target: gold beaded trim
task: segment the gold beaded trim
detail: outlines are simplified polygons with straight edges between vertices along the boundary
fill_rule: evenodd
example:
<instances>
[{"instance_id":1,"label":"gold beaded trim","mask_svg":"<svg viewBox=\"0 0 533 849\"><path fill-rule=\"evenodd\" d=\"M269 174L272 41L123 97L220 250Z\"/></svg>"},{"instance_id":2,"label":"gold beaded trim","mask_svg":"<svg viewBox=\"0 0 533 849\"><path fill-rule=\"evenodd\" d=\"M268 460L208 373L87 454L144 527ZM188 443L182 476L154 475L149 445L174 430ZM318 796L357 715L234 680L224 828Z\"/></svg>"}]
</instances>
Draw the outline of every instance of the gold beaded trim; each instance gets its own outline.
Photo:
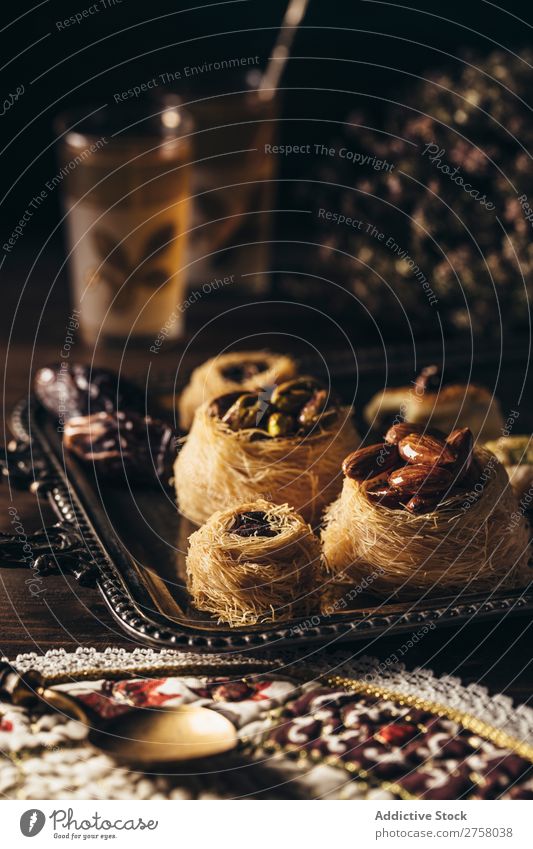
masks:
<instances>
[{"instance_id":1,"label":"gold beaded trim","mask_svg":"<svg viewBox=\"0 0 533 849\"><path fill-rule=\"evenodd\" d=\"M274 741L264 740L260 747L267 753L271 753L275 755L282 755L291 759L314 764L323 764L343 770L366 786L370 789L381 789L387 791L404 800L409 801L416 801L419 797L413 795L396 783L387 781L380 781L373 776L371 772L357 767L353 764L345 762L334 756L323 756L317 753L308 752L293 744L282 745Z\"/></svg>"}]
</instances>

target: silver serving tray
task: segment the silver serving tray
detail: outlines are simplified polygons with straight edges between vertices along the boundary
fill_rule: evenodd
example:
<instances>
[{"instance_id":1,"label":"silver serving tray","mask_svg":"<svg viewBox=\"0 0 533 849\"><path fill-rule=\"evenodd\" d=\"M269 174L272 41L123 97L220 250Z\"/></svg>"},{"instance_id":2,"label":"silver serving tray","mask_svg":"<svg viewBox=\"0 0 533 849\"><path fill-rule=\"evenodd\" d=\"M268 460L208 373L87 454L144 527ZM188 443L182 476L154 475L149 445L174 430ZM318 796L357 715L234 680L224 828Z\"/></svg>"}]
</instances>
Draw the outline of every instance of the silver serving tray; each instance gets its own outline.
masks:
<instances>
[{"instance_id":1,"label":"silver serving tray","mask_svg":"<svg viewBox=\"0 0 533 849\"><path fill-rule=\"evenodd\" d=\"M63 451L56 424L33 397L17 406L10 420L16 442L7 450L4 470L14 486L31 487L50 502L58 518L58 524L35 535L31 542L41 576L47 572L70 571L82 583L98 588L115 620L131 637L153 646L224 652L286 647L312 643L333 644L339 641L371 640L378 635L415 632L424 627L455 627L467 620L486 620L533 611L533 590L496 592L483 596L465 591L455 596L424 598L417 602L383 602L361 595L348 607L331 615L317 614L306 619L265 626L230 628L191 607L184 581L184 550L193 527L178 515L171 492L146 489L133 492L126 486L108 486L95 479L93 473ZM0 552L3 565L20 565L25 561L14 538L3 535Z\"/></svg>"}]
</instances>

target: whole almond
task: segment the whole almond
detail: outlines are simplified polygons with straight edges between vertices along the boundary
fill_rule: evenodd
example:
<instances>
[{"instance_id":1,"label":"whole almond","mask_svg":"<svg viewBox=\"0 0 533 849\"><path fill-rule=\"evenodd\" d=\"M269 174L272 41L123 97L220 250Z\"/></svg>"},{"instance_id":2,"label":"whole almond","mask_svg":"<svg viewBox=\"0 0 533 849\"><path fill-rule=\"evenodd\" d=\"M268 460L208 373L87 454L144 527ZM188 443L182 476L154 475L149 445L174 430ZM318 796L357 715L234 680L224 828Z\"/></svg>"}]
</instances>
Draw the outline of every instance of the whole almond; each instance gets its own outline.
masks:
<instances>
[{"instance_id":1,"label":"whole almond","mask_svg":"<svg viewBox=\"0 0 533 849\"><path fill-rule=\"evenodd\" d=\"M407 422L400 422L390 427L384 438L386 443L398 444L401 439L411 434L427 434L444 440L445 434L434 428L428 428L427 425Z\"/></svg>"},{"instance_id":2,"label":"whole almond","mask_svg":"<svg viewBox=\"0 0 533 849\"><path fill-rule=\"evenodd\" d=\"M478 462L474 456L470 465L470 466L465 474L460 477L457 482L461 488L472 489L479 483L482 470Z\"/></svg>"},{"instance_id":3,"label":"whole almond","mask_svg":"<svg viewBox=\"0 0 533 849\"><path fill-rule=\"evenodd\" d=\"M398 490L402 497L407 496L420 495L424 497L443 493L450 487L454 479L453 474L443 467L426 464L417 464L415 465L408 465L391 473L388 478L388 482L391 487Z\"/></svg>"},{"instance_id":4,"label":"whole almond","mask_svg":"<svg viewBox=\"0 0 533 849\"><path fill-rule=\"evenodd\" d=\"M471 467L473 456L473 446L474 442L472 432L468 427L454 430L447 438L446 443L455 455L454 469L457 482L463 479Z\"/></svg>"},{"instance_id":5,"label":"whole almond","mask_svg":"<svg viewBox=\"0 0 533 849\"><path fill-rule=\"evenodd\" d=\"M408 511L417 515L433 512L439 501L440 500L438 496L433 496L429 497L418 495L414 495L405 506Z\"/></svg>"},{"instance_id":6,"label":"whole almond","mask_svg":"<svg viewBox=\"0 0 533 849\"><path fill-rule=\"evenodd\" d=\"M400 499L400 493L396 490L384 484L378 484L366 489L366 496L372 503L392 509L401 509L403 506Z\"/></svg>"},{"instance_id":7,"label":"whole almond","mask_svg":"<svg viewBox=\"0 0 533 849\"><path fill-rule=\"evenodd\" d=\"M456 455L449 445L443 440L428 434L421 434L411 433L401 439L398 445L398 450L401 457L408 462L414 464L421 464L445 466L451 465L456 462Z\"/></svg>"},{"instance_id":8,"label":"whole almond","mask_svg":"<svg viewBox=\"0 0 533 849\"><path fill-rule=\"evenodd\" d=\"M343 473L349 478L358 481L363 481L377 476L393 468L398 464L399 458L396 446L380 443L356 450L346 457L342 465Z\"/></svg>"}]
</instances>

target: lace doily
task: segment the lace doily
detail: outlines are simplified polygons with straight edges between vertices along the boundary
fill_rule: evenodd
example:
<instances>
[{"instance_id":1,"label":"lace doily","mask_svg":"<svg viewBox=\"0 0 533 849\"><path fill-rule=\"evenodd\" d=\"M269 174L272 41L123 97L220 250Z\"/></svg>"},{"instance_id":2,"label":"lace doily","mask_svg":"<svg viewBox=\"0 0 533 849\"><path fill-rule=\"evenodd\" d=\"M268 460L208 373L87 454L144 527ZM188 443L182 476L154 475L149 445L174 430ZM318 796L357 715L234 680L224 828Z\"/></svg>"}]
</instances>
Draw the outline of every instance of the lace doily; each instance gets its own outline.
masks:
<instances>
[{"instance_id":1,"label":"lace doily","mask_svg":"<svg viewBox=\"0 0 533 849\"><path fill-rule=\"evenodd\" d=\"M207 654L139 648L132 650L108 648L103 651L81 647L72 652L57 648L42 655L28 653L19 655L13 663L14 668L21 673L34 668L50 679L63 676L75 679L105 671L109 674L129 673L144 669L146 673L202 667L216 667L220 674L231 674L231 669L240 669L246 665L267 671L273 669L301 679L334 675L358 678L379 684L389 689L419 696L429 701L435 701L482 718L486 722L523 740L533 738L533 709L525 705L514 706L510 698L502 694L490 696L486 688L478 684L463 685L458 678L446 675L437 678L430 669L416 668L410 672L403 664L389 664L385 670L382 663L375 657L364 656L355 660L345 651L315 653L303 661L297 652L287 651L268 657L257 658L242 654Z\"/></svg>"}]
</instances>

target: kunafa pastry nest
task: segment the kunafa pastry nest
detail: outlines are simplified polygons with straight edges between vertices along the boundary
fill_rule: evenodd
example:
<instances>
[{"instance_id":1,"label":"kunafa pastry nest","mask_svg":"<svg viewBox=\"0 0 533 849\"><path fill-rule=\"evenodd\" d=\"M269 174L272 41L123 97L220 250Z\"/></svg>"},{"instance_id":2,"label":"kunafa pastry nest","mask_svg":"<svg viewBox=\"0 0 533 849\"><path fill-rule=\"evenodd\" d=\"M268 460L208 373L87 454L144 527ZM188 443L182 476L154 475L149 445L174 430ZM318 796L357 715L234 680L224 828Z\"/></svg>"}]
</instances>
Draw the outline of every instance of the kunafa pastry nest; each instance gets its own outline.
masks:
<instances>
[{"instance_id":1,"label":"kunafa pastry nest","mask_svg":"<svg viewBox=\"0 0 533 849\"><path fill-rule=\"evenodd\" d=\"M327 510L322 538L325 561L335 580L358 584L373 573L367 592L383 597L419 598L421 593L443 594L471 590L489 591L526 585L531 578L528 524L522 514L517 514L518 504L503 467L492 453L484 448L472 448L472 433L465 429L451 435L445 445L438 437L409 435L392 445L371 446L346 458L344 465L346 475L341 495ZM458 457L462 465L454 466L450 447L466 443L471 454ZM388 447L392 451L381 454L387 460L380 467L370 462ZM405 423L396 427L405 434L411 426Z\"/></svg>"},{"instance_id":2,"label":"kunafa pastry nest","mask_svg":"<svg viewBox=\"0 0 533 849\"><path fill-rule=\"evenodd\" d=\"M533 500L533 437L529 435L508 435L486 443L485 447L493 452L504 466L506 470L513 489L522 507L530 511Z\"/></svg>"},{"instance_id":3,"label":"kunafa pastry nest","mask_svg":"<svg viewBox=\"0 0 533 849\"><path fill-rule=\"evenodd\" d=\"M288 503L308 521L317 520L322 510L340 491L342 480L340 465L347 452L360 443L352 421L351 409L343 406L313 378L302 377L279 385L271 394L233 393L205 404L197 411L192 428L175 463L175 481L179 510L193 522L200 525L214 513L245 501L261 498L280 504Z\"/></svg>"},{"instance_id":4,"label":"kunafa pastry nest","mask_svg":"<svg viewBox=\"0 0 533 849\"><path fill-rule=\"evenodd\" d=\"M286 505L275 505L263 500L242 503L236 508L216 513L197 531L191 535L187 561L188 586L192 601L198 609L215 615L219 621L234 626L283 621L306 615L318 605L318 595L323 577L320 542L310 527L296 512Z\"/></svg>"},{"instance_id":5,"label":"kunafa pastry nest","mask_svg":"<svg viewBox=\"0 0 533 849\"><path fill-rule=\"evenodd\" d=\"M455 428L468 427L472 432L475 440L485 441L496 437L502 432L504 422L499 402L492 392L484 387L471 383L445 382L439 366L431 365L422 370L412 385L400 387L386 388L374 396L364 409L365 420L376 430L399 414L408 422L423 424L446 431Z\"/></svg>"},{"instance_id":6,"label":"kunafa pastry nest","mask_svg":"<svg viewBox=\"0 0 533 849\"><path fill-rule=\"evenodd\" d=\"M204 403L229 392L259 389L273 386L296 375L297 371L296 362L289 356L264 350L250 351L228 352L208 360L192 372L189 383L183 391L178 402L180 426L185 430L190 429L196 409Z\"/></svg>"}]
</instances>

